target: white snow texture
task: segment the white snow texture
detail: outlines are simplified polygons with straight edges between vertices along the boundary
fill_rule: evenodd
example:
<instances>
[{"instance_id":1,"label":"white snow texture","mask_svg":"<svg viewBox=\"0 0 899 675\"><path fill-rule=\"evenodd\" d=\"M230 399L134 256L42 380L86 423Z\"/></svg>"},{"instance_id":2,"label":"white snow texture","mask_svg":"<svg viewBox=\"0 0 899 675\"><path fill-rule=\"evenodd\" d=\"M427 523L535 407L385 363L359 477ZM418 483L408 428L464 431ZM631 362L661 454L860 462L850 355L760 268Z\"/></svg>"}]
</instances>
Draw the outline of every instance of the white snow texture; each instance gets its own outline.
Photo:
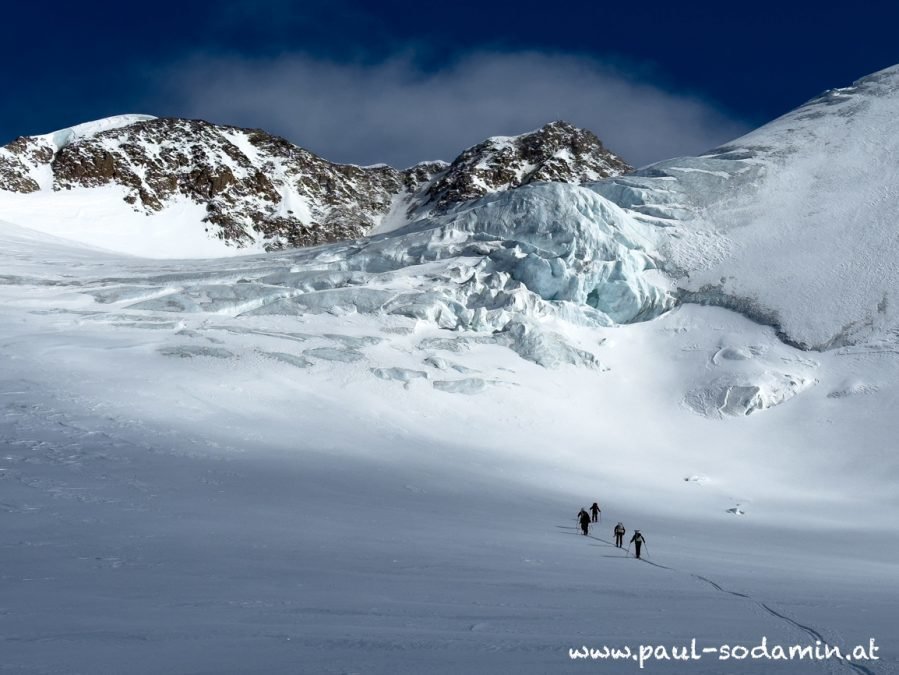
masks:
<instances>
[{"instance_id":1,"label":"white snow texture","mask_svg":"<svg viewBox=\"0 0 899 675\"><path fill-rule=\"evenodd\" d=\"M123 213L114 187L0 197L0 548L4 553L0 587L0 673L489 673L638 672L635 661L576 663L568 648L756 644L880 645L877 662L650 661L646 673L899 673L895 628L899 459L892 448L899 429L899 349L896 161L899 146L899 67L828 93L753 133L700 157L679 158L589 185L539 184L494 194L362 240L274 253L186 260L223 252L205 240L191 207L150 217ZM618 520L647 536L643 563L610 542ZM123 116L47 135L55 143L143 119ZM585 538L574 528L577 510L599 500L604 517ZM169 259L134 258L142 249Z\"/></svg>"}]
</instances>

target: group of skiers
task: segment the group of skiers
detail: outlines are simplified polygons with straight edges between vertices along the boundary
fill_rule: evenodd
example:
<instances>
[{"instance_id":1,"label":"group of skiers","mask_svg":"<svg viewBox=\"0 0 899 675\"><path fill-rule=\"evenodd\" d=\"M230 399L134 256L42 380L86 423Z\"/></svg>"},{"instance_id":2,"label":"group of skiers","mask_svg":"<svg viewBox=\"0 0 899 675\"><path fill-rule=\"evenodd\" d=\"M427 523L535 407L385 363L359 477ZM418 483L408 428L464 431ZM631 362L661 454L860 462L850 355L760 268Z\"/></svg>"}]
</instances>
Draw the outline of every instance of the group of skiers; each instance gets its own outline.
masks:
<instances>
[{"instance_id":1,"label":"group of skiers","mask_svg":"<svg viewBox=\"0 0 899 675\"><path fill-rule=\"evenodd\" d=\"M589 532L589 527L591 523L601 522L601 509L595 501L590 508L590 512L582 508L578 514L578 519L583 535L587 536ZM640 530L635 530L630 542L635 545L635 555L637 559L641 558L641 551L644 544L645 540ZM623 540L626 530L620 520L612 531L615 537L615 545L620 549L623 545Z\"/></svg>"}]
</instances>

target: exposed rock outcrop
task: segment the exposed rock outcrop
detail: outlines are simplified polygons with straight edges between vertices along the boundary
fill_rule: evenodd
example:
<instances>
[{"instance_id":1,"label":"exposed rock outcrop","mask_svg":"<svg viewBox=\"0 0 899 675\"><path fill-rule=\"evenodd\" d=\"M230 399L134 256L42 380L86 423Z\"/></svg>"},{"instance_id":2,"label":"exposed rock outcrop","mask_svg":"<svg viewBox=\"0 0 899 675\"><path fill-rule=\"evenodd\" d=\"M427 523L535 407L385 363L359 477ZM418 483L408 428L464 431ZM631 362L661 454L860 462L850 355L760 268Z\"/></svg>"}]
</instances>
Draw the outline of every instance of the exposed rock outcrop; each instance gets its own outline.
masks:
<instances>
[{"instance_id":1,"label":"exposed rock outcrop","mask_svg":"<svg viewBox=\"0 0 899 675\"><path fill-rule=\"evenodd\" d=\"M463 202L491 193L539 181L584 182L622 173L631 168L604 147L593 133L556 121L536 131L516 137L494 137L465 151L453 163L425 162L401 171L385 165L366 167L332 163L284 139L259 130L239 128L196 120L123 115L42 136L22 137L0 149L0 189L22 193L93 188L113 184L124 189L123 199L136 210L148 214L158 213L183 199L206 207L201 227L237 248L262 240L266 248L300 247L365 236L389 220L392 228L428 215L443 213Z\"/></svg>"}]
</instances>

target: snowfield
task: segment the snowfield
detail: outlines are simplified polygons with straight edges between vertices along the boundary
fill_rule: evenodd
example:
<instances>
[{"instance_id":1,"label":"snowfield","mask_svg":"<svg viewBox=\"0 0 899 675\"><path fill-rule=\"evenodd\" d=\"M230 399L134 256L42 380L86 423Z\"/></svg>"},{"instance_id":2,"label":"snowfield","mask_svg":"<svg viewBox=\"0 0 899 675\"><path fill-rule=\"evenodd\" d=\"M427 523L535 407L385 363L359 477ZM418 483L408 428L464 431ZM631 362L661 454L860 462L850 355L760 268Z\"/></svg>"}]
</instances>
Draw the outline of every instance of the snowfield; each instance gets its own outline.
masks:
<instances>
[{"instance_id":1,"label":"snowfield","mask_svg":"<svg viewBox=\"0 0 899 675\"><path fill-rule=\"evenodd\" d=\"M661 226L669 233L661 254L686 299L728 306L780 329L784 338L805 348L826 349L879 338L895 344L899 301L899 240L895 237L899 176L895 158L899 149L899 65L863 78L849 87L832 90L757 130L703 156L667 160L627 176L595 184L593 188L644 221Z\"/></svg>"},{"instance_id":2,"label":"snowfield","mask_svg":"<svg viewBox=\"0 0 899 675\"><path fill-rule=\"evenodd\" d=\"M543 368L500 332L442 329L438 322L401 313L326 311L287 315L259 312L258 295L236 291L328 251L183 263L121 258L4 225L0 384L3 499L2 672L345 673L636 671L636 664L570 661L569 648L701 644L813 644L814 636L841 647L878 639L881 659L868 672L897 672L892 615L896 600L896 458L889 444L896 431L897 361L893 352L853 349L811 355L780 343L774 332L724 309L686 306L648 322L603 326L546 318L558 338L538 352L564 355ZM640 563L609 544L616 520L646 533L649 559ZM851 672L843 664L743 662L728 672ZM688 663L647 662L649 672L722 673L722 663L709 659ZM574 514L596 499L605 510L590 539L576 535Z\"/></svg>"},{"instance_id":3,"label":"snowfield","mask_svg":"<svg viewBox=\"0 0 899 675\"><path fill-rule=\"evenodd\" d=\"M636 673L639 660L572 659L570 650L614 648L719 649L692 661L648 659L643 673L898 673L895 607L899 601L898 376L891 225L899 210L890 188L897 72L894 68L828 95L705 157L683 158L591 185L541 184L492 195L366 239L278 253L206 259L140 259L124 220L121 240L81 233L73 242L63 200L57 229L27 227L29 209L4 195L0 229L0 673ZM877 660L780 661L716 656L759 645L866 648L874 639ZM647 537L642 562L611 544L617 521ZM576 532L576 513L597 500L604 512L588 538ZM141 247L155 235L176 251L175 221L160 228L135 235ZM97 212L80 220L113 231ZM884 132L863 155L858 143Z\"/></svg>"},{"instance_id":4,"label":"snowfield","mask_svg":"<svg viewBox=\"0 0 899 675\"><path fill-rule=\"evenodd\" d=\"M0 220L8 222L108 251L153 258L208 257L225 257L249 252L235 249L219 239L210 237L201 222L206 213L201 205L183 199L171 206L162 214L147 215L134 211L123 199L125 191L118 186L108 185L100 187L72 189L53 193L51 199L43 192L24 194L0 192ZM248 250L262 252L262 245Z\"/></svg>"}]
</instances>

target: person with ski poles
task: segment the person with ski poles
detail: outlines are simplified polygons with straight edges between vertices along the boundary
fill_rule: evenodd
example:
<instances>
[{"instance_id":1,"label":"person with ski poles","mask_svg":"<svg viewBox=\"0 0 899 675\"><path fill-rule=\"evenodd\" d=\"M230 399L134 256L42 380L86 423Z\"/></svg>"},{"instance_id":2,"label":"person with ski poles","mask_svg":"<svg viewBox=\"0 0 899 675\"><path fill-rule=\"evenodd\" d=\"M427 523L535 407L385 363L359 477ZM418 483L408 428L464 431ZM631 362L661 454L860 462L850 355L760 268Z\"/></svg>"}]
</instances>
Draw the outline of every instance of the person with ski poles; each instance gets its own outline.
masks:
<instances>
[{"instance_id":1,"label":"person with ski poles","mask_svg":"<svg viewBox=\"0 0 899 675\"><path fill-rule=\"evenodd\" d=\"M614 529L615 543L616 547L621 548L623 545L623 537L626 532L626 530L621 522L618 522Z\"/></svg>"},{"instance_id":2,"label":"person with ski poles","mask_svg":"<svg viewBox=\"0 0 899 675\"><path fill-rule=\"evenodd\" d=\"M600 508L596 502L594 502L590 509L592 516L592 522L596 523L598 521L598 517L600 517L601 512Z\"/></svg>"},{"instance_id":3,"label":"person with ski poles","mask_svg":"<svg viewBox=\"0 0 899 675\"><path fill-rule=\"evenodd\" d=\"M644 538L639 529L636 529L629 543L634 543L635 547L635 556L637 559L641 559L641 550L642 546L646 543Z\"/></svg>"},{"instance_id":4,"label":"person with ski poles","mask_svg":"<svg viewBox=\"0 0 899 675\"><path fill-rule=\"evenodd\" d=\"M582 508L578 515L580 526L582 530L582 534L586 536L588 533L590 521L590 516L587 511Z\"/></svg>"}]
</instances>

